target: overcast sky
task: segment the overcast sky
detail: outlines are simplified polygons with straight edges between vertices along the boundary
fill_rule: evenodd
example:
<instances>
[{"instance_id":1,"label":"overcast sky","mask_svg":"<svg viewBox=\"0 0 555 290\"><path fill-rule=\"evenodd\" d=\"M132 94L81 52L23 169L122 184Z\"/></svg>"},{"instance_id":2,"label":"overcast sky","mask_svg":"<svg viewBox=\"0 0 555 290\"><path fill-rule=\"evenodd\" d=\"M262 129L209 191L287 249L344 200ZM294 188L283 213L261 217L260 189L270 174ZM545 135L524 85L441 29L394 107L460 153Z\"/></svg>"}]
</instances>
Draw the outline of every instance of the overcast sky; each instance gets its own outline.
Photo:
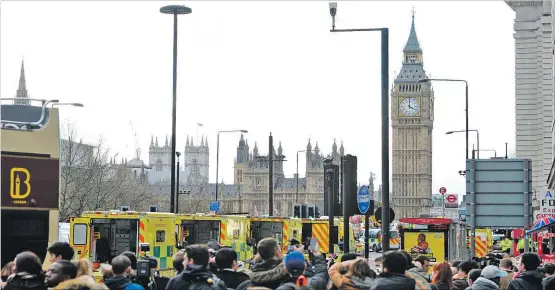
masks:
<instances>
[{"instance_id":1,"label":"overcast sky","mask_svg":"<svg viewBox=\"0 0 555 290\"><path fill-rule=\"evenodd\" d=\"M331 34L328 3L323 1L298 2L294 1L196 2L170 2L188 5L194 13L179 17L177 146L182 152L187 134L195 136L197 122L205 124L198 132L208 136L211 152L211 181L215 180L217 130L248 129L247 139L252 148L256 140L261 154L268 152L268 135L272 131L276 149L280 140L288 160L285 165L286 175L294 176L296 151L305 149L309 138L326 154L330 152L334 138L343 142L347 153L358 156L358 181L366 184L371 170L377 174L377 183L381 183L380 70L380 33ZM89 142L96 142L101 135L114 153L133 158L137 140L142 151L141 157L147 162L151 135L159 136L161 142L171 133L173 17L159 13L159 7L169 3L144 1L132 2L9 1L1 4L1 97L13 97L17 88L21 61L24 57L28 89L31 97L85 103L85 108L61 107L62 119L78 125L80 135ZM496 149L499 155L504 154L505 142L514 149L514 68L513 11L502 1L342 2L338 3L337 28L390 27L390 85L401 66L402 50L409 34L412 8L416 11L416 29L424 55L424 67L433 78L464 78L470 85L470 128L480 130L481 149ZM464 179L456 173L464 167L464 134L445 135L446 131L464 129L464 85L455 83L435 83L435 119L433 139L433 189L435 194L444 185L450 193L464 193ZM239 136L232 134L221 135L220 154L220 175L228 184L233 181L233 164ZM481 157L493 156L493 152L482 152ZM130 122L138 133L135 141ZM300 170L303 177L305 166L301 160Z\"/></svg>"}]
</instances>

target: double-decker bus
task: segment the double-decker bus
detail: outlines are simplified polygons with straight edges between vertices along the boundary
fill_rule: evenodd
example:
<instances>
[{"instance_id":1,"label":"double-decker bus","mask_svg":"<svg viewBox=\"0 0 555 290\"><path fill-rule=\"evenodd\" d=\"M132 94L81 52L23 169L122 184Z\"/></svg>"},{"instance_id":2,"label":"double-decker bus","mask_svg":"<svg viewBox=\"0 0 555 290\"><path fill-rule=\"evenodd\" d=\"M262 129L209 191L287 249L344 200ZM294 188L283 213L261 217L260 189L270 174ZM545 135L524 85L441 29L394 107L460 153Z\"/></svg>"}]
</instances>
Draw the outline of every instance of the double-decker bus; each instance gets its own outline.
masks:
<instances>
[{"instance_id":1,"label":"double-decker bus","mask_svg":"<svg viewBox=\"0 0 555 290\"><path fill-rule=\"evenodd\" d=\"M58 240L59 200L60 166L60 127L58 109L52 107L56 100L49 101L43 100L28 100L37 101L39 105L15 104L1 104L1 208L1 260L2 266L14 259L17 254L23 251L31 251L35 253L47 264L47 247ZM4 103L14 99L2 99Z\"/></svg>"}]
</instances>

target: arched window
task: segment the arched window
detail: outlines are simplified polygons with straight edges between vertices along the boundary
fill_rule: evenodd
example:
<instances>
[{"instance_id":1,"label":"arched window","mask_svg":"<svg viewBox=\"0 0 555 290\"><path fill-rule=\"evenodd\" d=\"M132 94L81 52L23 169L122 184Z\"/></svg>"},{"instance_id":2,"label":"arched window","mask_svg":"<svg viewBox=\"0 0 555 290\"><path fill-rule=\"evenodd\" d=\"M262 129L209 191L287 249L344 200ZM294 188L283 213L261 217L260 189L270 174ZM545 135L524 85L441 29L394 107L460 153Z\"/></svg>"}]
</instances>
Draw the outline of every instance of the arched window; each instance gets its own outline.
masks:
<instances>
[{"instance_id":1,"label":"arched window","mask_svg":"<svg viewBox=\"0 0 555 290\"><path fill-rule=\"evenodd\" d=\"M161 159L157 159L156 162L156 171L162 171L162 161Z\"/></svg>"}]
</instances>

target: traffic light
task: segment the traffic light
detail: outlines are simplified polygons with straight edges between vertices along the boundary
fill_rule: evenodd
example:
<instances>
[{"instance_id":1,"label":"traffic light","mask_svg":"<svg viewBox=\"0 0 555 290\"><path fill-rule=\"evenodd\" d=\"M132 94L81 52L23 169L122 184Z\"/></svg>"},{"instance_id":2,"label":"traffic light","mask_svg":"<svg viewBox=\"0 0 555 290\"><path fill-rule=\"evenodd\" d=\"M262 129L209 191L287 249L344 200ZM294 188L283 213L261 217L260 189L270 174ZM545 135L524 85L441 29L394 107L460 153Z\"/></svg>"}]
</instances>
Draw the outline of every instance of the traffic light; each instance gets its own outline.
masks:
<instances>
[{"instance_id":1,"label":"traffic light","mask_svg":"<svg viewBox=\"0 0 555 290\"><path fill-rule=\"evenodd\" d=\"M321 214L320 215L320 210L319 206L315 206L315 218L320 218Z\"/></svg>"},{"instance_id":2,"label":"traffic light","mask_svg":"<svg viewBox=\"0 0 555 290\"><path fill-rule=\"evenodd\" d=\"M329 216L342 216L342 207L340 202L339 193L339 182L340 184L339 175L339 166L334 164L324 164L324 206L323 211L324 215ZM333 213L330 212L330 205L333 205Z\"/></svg>"},{"instance_id":3,"label":"traffic light","mask_svg":"<svg viewBox=\"0 0 555 290\"><path fill-rule=\"evenodd\" d=\"M308 218L314 218L315 216L315 207L312 205L308 207Z\"/></svg>"},{"instance_id":4,"label":"traffic light","mask_svg":"<svg viewBox=\"0 0 555 290\"><path fill-rule=\"evenodd\" d=\"M301 216L301 206L299 205L294 205L294 217L296 218L300 218Z\"/></svg>"},{"instance_id":5,"label":"traffic light","mask_svg":"<svg viewBox=\"0 0 555 290\"><path fill-rule=\"evenodd\" d=\"M347 215L351 216L352 215L360 214L358 209L357 196L358 192L357 171L357 157L349 154L342 157L342 163L343 167L342 174L342 178L344 186L344 192L342 192L343 197L343 201L346 205L347 211Z\"/></svg>"},{"instance_id":6,"label":"traffic light","mask_svg":"<svg viewBox=\"0 0 555 290\"><path fill-rule=\"evenodd\" d=\"M307 205L301 205L301 218L307 218Z\"/></svg>"}]
</instances>

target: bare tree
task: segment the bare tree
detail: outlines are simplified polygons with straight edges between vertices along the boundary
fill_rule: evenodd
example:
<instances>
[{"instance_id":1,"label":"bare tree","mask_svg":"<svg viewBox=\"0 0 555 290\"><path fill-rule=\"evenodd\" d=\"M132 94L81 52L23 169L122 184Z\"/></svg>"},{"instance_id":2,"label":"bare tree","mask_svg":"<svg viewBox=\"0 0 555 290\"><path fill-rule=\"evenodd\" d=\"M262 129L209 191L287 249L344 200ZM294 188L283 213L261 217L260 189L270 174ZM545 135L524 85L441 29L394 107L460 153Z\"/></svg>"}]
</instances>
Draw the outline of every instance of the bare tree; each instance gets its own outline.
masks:
<instances>
[{"instance_id":1,"label":"bare tree","mask_svg":"<svg viewBox=\"0 0 555 290\"><path fill-rule=\"evenodd\" d=\"M109 150L103 146L102 138L94 145L85 144L77 136L77 131L73 125L69 124L63 127L61 147L60 218L61 222L69 217L77 216L87 210L102 210L117 209L121 205L129 205L135 208L145 208L149 201L151 189L147 183L136 177L134 173L123 164L117 164L109 158Z\"/></svg>"},{"instance_id":2,"label":"bare tree","mask_svg":"<svg viewBox=\"0 0 555 290\"><path fill-rule=\"evenodd\" d=\"M186 196L184 199L182 194L180 197L179 208L179 213L191 213L189 214L197 213L206 212L209 207L209 202L207 198L203 196L196 196L192 197Z\"/></svg>"}]
</instances>

